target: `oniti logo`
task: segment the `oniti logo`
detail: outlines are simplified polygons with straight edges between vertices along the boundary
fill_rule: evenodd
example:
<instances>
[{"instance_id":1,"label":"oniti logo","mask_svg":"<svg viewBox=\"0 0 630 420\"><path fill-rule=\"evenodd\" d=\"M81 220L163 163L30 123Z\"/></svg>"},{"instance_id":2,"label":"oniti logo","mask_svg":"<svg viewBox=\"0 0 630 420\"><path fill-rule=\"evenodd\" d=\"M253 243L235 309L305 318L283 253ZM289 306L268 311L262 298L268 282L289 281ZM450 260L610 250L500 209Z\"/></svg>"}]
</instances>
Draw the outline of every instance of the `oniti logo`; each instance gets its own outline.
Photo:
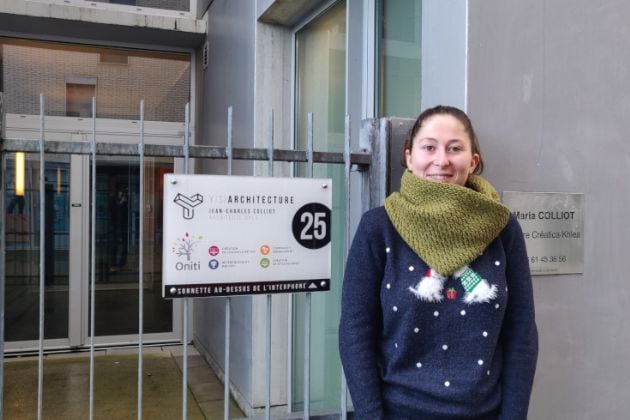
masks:
<instances>
[{"instance_id":1,"label":"oniti logo","mask_svg":"<svg viewBox=\"0 0 630 420\"><path fill-rule=\"evenodd\" d=\"M191 197L188 197L180 193L179 192L173 201L177 204L182 207L183 211L183 219L192 219L194 215L194 208L203 202L203 198L201 194L196 194Z\"/></svg>"},{"instance_id":2,"label":"oniti logo","mask_svg":"<svg viewBox=\"0 0 630 420\"><path fill-rule=\"evenodd\" d=\"M172 245L172 252L179 257L186 256L187 260L190 261L195 245L204 237L200 236L196 237L191 236L187 231L182 238L178 238Z\"/></svg>"}]
</instances>

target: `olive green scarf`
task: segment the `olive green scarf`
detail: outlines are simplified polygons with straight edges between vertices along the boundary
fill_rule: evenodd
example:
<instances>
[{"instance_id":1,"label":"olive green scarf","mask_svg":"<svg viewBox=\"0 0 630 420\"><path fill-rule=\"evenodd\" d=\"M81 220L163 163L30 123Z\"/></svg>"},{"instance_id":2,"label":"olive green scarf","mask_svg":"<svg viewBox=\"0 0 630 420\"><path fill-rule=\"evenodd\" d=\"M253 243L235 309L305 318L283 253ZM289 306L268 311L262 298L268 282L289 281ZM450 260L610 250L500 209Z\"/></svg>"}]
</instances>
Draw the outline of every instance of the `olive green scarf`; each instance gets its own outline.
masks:
<instances>
[{"instance_id":1,"label":"olive green scarf","mask_svg":"<svg viewBox=\"0 0 630 420\"><path fill-rule=\"evenodd\" d=\"M396 192L387 197L384 204L387 213L396 230L411 249L432 268L444 276L450 276L457 270L475 260L483 251L499 234L506 225L509 217L509 209L500 203L499 196L493 187L480 176L469 175L466 186L433 182L418 177L406 170L402 177L400 192Z\"/></svg>"}]
</instances>

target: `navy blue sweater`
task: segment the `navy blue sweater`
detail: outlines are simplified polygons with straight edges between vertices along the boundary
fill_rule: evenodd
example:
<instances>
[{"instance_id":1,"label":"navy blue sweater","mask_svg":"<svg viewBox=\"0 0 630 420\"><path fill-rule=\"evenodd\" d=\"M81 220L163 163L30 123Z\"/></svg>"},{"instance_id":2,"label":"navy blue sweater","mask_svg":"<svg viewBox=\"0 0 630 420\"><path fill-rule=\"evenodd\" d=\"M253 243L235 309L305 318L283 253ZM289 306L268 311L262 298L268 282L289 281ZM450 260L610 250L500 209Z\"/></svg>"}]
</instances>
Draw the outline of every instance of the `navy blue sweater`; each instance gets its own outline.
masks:
<instances>
[{"instance_id":1,"label":"navy blue sweater","mask_svg":"<svg viewBox=\"0 0 630 420\"><path fill-rule=\"evenodd\" d=\"M492 419L515 420L526 418L537 358L537 333L535 325L531 277L521 228L512 216L504 230L469 267L498 288L498 296L489 302L467 304L462 300L465 291L457 278L449 277L444 284L445 298L440 302L429 302L418 299L408 288L416 286L429 268L403 241L390 221L382 206L364 213L350 249L344 278L339 339L341 357L355 411L355 419Z\"/></svg>"}]
</instances>

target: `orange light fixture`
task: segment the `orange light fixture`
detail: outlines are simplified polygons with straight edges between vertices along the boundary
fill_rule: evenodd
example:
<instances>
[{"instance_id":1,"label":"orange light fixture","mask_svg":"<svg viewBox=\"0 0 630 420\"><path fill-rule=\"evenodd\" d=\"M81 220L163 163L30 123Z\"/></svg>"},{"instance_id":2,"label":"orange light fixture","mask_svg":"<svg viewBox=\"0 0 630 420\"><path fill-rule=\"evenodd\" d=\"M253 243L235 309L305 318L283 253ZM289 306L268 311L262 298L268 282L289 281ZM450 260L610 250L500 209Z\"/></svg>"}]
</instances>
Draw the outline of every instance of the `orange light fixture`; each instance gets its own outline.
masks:
<instances>
[{"instance_id":1,"label":"orange light fixture","mask_svg":"<svg viewBox=\"0 0 630 420\"><path fill-rule=\"evenodd\" d=\"M15 196L24 196L25 190L25 157L24 152L16 152L15 159Z\"/></svg>"}]
</instances>

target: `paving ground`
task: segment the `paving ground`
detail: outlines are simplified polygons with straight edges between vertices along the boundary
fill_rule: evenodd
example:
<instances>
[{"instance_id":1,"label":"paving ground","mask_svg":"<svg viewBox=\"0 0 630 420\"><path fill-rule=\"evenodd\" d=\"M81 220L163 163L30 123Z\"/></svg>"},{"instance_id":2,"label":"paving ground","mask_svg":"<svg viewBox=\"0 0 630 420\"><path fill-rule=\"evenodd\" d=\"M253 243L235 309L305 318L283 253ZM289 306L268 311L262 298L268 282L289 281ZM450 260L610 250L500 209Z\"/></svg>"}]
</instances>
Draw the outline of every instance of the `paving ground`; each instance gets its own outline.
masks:
<instances>
[{"instance_id":1,"label":"paving ground","mask_svg":"<svg viewBox=\"0 0 630 420\"><path fill-rule=\"evenodd\" d=\"M94 361L94 419L137 419L138 360L137 349L112 349L96 351ZM90 364L89 353L70 353L44 356L43 419L87 419L89 412L89 378ZM144 419L182 419L182 348L178 346L145 347L143 361L143 398L142 411ZM4 420L37 418L38 357L5 358L4 395ZM189 345L187 415L188 419L223 419L223 386L196 350ZM230 418L244 418L243 414L232 400L230 406Z\"/></svg>"}]
</instances>

